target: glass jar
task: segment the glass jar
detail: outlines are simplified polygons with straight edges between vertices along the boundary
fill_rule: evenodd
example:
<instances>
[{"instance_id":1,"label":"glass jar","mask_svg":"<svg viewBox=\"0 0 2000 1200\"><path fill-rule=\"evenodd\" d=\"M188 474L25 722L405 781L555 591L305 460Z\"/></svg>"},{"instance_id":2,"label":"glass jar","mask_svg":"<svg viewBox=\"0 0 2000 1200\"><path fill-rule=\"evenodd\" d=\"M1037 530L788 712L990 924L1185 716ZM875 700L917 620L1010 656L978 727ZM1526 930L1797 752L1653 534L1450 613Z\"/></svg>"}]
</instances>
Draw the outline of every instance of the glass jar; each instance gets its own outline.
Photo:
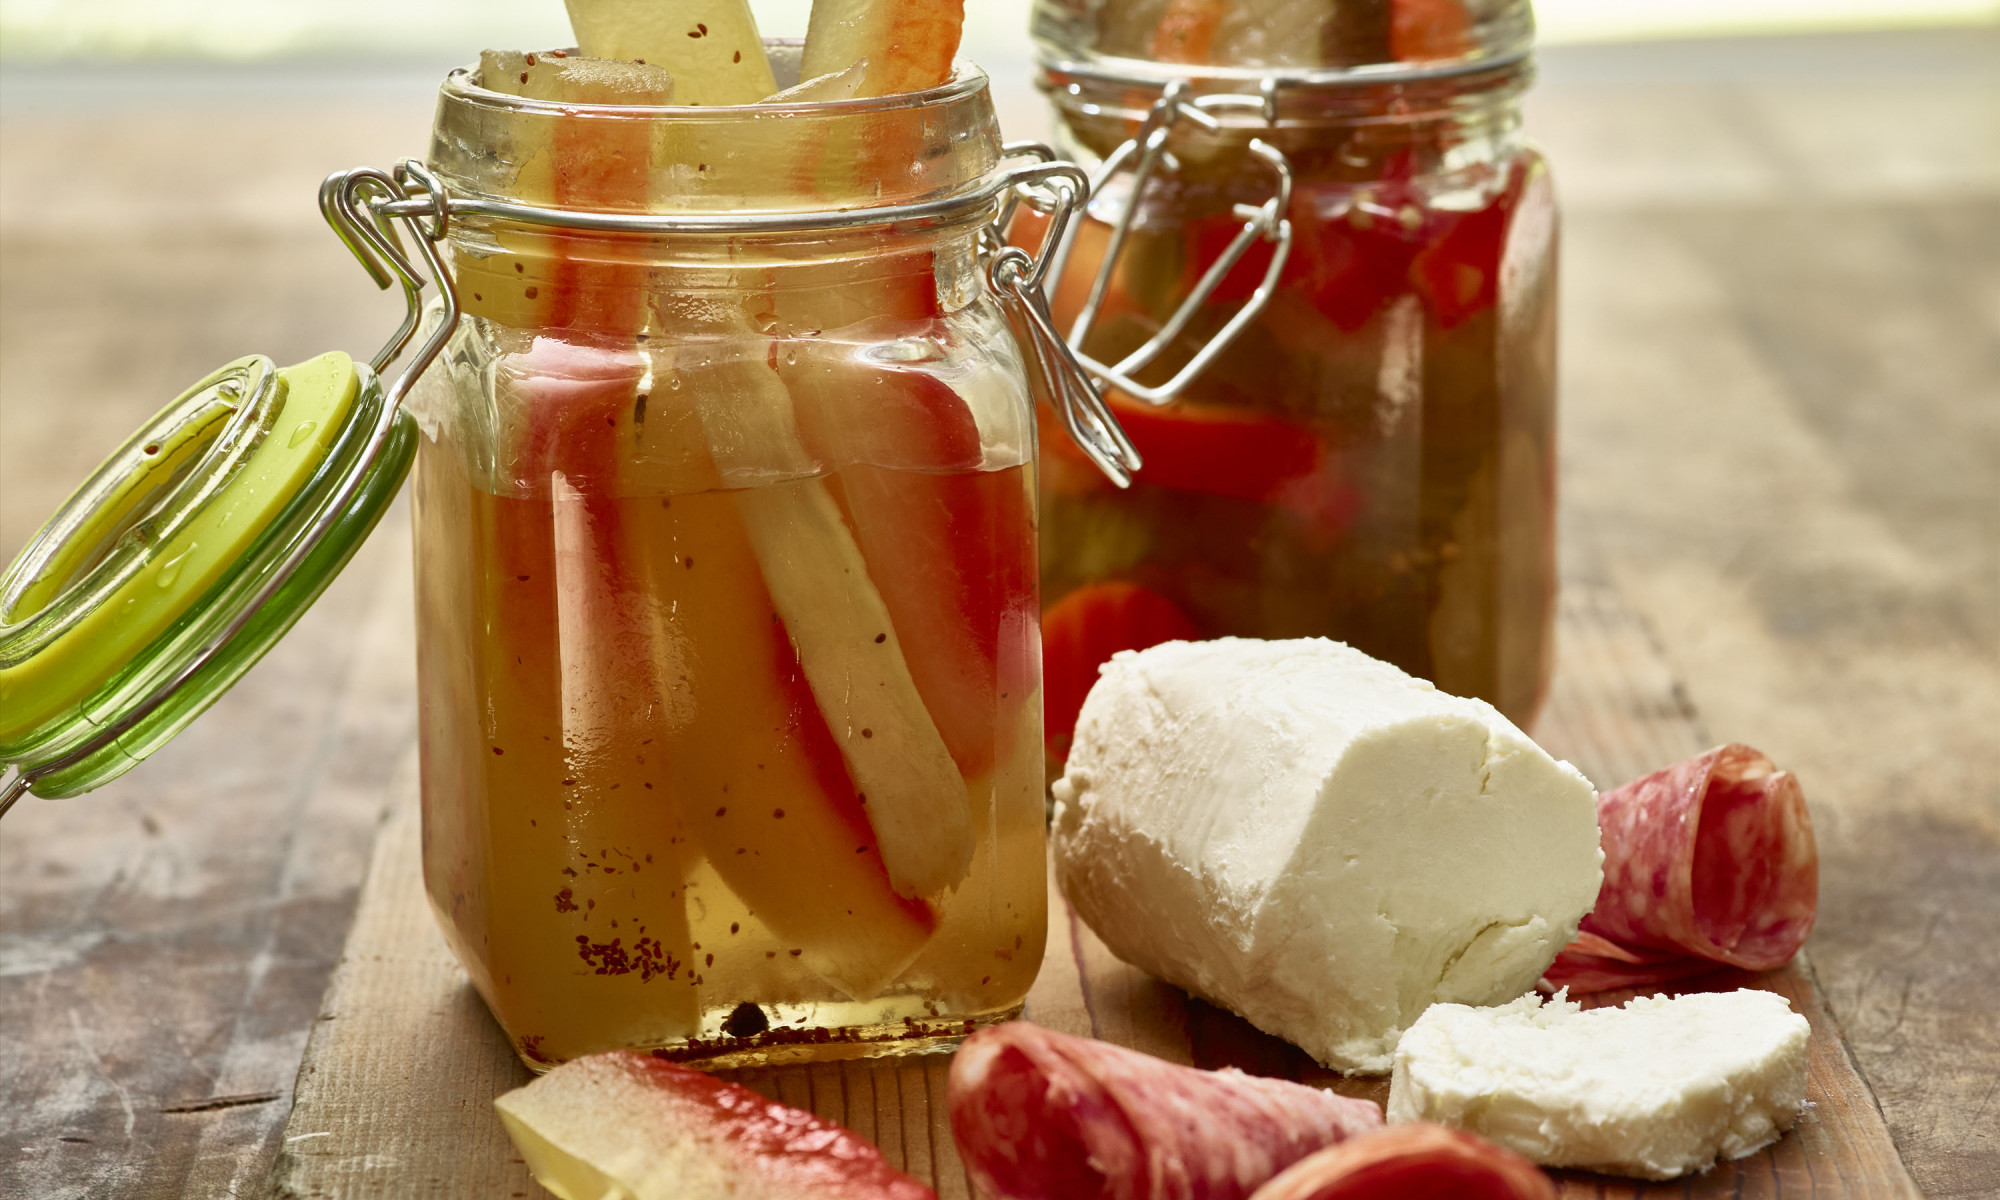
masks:
<instances>
[{"instance_id":1,"label":"glass jar","mask_svg":"<svg viewBox=\"0 0 2000 1200\"><path fill-rule=\"evenodd\" d=\"M1042 476L1045 663L1051 764L1060 764L1081 698L1110 652L1183 636L1334 637L1530 723L1548 685L1555 586L1554 501L1556 207L1546 162L1519 134L1519 98L1529 81L1531 22L1524 0L1484 6L1476 22L1458 4L1347 0L1327 7L1323 27L1272 40L1234 9L1200 37L1221 66L1149 60L1187 54L1186 5L1040 0L1034 13L1044 87L1056 112L1059 151L1097 172L1127 139L1161 126L1160 101L1168 91L1205 110L1169 125L1162 165L1136 190L1130 161L1101 180L1053 298L1064 328L1082 311L1124 209L1133 215L1082 350L1109 363L1156 337L1274 187L1251 143L1277 148L1288 162L1290 245L1267 298L1257 292L1279 248L1259 240L1198 305L1160 364L1136 378L1155 385L1248 303L1264 305L1240 333L1164 407L1114 388L1108 399L1144 461L1129 492L1114 491L1053 438Z\"/></svg>"},{"instance_id":2,"label":"glass jar","mask_svg":"<svg viewBox=\"0 0 2000 1200\"><path fill-rule=\"evenodd\" d=\"M952 83L923 93L827 104L723 108L552 105L493 92L462 71L443 85L429 164L454 198L484 202L483 216L453 210L448 243L464 320L409 402L421 430L414 476L426 888L455 950L523 1058L537 1069L608 1047L636 1047L714 1065L862 1056L949 1038L1016 1014L1042 959L1045 920L1033 407L1022 360L984 271L981 231L995 218L1002 149L984 75L964 66Z\"/></svg>"}]
</instances>

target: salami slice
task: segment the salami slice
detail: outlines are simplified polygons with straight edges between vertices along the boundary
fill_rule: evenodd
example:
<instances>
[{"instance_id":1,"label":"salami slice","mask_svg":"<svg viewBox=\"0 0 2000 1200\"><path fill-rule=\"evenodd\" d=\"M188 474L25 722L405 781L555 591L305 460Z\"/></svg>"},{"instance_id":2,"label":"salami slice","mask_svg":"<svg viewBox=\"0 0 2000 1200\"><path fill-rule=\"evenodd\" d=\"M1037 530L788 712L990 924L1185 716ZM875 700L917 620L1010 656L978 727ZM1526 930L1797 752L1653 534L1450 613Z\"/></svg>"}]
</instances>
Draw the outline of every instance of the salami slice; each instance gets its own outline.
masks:
<instances>
[{"instance_id":1,"label":"salami slice","mask_svg":"<svg viewBox=\"0 0 2000 1200\"><path fill-rule=\"evenodd\" d=\"M1552 1181L1525 1157L1466 1132L1422 1122L1389 1127L1322 1150L1292 1165L1257 1191L1251 1200L1556 1200Z\"/></svg>"},{"instance_id":2,"label":"salami slice","mask_svg":"<svg viewBox=\"0 0 2000 1200\"><path fill-rule=\"evenodd\" d=\"M1635 781L1599 797L1598 818L1605 857L1603 882L1594 910L1583 920L1580 932L1544 976L1545 986L1584 992L1668 982L1726 965L1760 971L1785 964L1805 941L1816 917L1818 857L1808 812L1797 780L1752 747L1732 743Z\"/></svg>"},{"instance_id":3,"label":"salami slice","mask_svg":"<svg viewBox=\"0 0 2000 1200\"><path fill-rule=\"evenodd\" d=\"M950 1072L948 1098L954 1136L972 1181L992 1200L1244 1200L1281 1169L1323 1147L1380 1127L1382 1118L1376 1104L1281 1080L1251 1076L1230 1068L1212 1072L1183 1067L1103 1042L1059 1034L1022 1021L975 1033L961 1048Z\"/></svg>"}]
</instances>

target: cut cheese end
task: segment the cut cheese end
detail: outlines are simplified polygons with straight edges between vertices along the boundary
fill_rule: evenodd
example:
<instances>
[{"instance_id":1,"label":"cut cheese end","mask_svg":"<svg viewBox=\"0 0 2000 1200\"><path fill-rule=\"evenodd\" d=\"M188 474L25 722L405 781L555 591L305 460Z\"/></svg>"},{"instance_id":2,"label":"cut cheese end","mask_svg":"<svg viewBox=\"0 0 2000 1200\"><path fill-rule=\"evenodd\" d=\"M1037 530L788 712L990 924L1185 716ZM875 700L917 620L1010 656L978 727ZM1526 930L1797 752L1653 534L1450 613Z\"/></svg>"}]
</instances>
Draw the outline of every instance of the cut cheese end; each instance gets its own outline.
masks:
<instances>
[{"instance_id":1,"label":"cut cheese end","mask_svg":"<svg viewBox=\"0 0 2000 1200\"><path fill-rule=\"evenodd\" d=\"M580 51L590 57L634 61L665 68L679 81L679 103L699 105L755 104L777 90L775 78L748 4L739 0L565 0Z\"/></svg>"},{"instance_id":2,"label":"cut cheese end","mask_svg":"<svg viewBox=\"0 0 2000 1200\"><path fill-rule=\"evenodd\" d=\"M974 839L967 788L916 687L886 606L868 575L862 554L823 481L814 479L738 492L737 503L775 604L795 642L808 681L862 795L894 888L905 896L931 896L957 885L970 870Z\"/></svg>"},{"instance_id":3,"label":"cut cheese end","mask_svg":"<svg viewBox=\"0 0 2000 1200\"><path fill-rule=\"evenodd\" d=\"M1084 703L1064 777L1055 784L1054 848L1057 877L1078 913L1121 958L1224 1006L1339 1070L1386 1073L1398 1037L1432 1002L1494 1003L1527 991L1572 936L1600 889L1601 867L1592 788L1578 771L1546 754L1488 704L1452 696L1346 646L1321 639L1274 641L1173 642L1113 657Z\"/></svg>"},{"instance_id":4,"label":"cut cheese end","mask_svg":"<svg viewBox=\"0 0 2000 1200\"><path fill-rule=\"evenodd\" d=\"M1791 1127L1804 1105L1809 1023L1775 993L1748 990L1636 998L1621 1007L1586 1011L1559 996L1545 1005L1533 994L1492 1009L1441 1003L1429 1010L1404 1036L1395 1057L1388 1111L1391 1122L1428 1120L1469 1130L1546 1166L1574 1167L1654 1179L1671 1178L1756 1152Z\"/></svg>"},{"instance_id":5,"label":"cut cheese end","mask_svg":"<svg viewBox=\"0 0 2000 1200\"><path fill-rule=\"evenodd\" d=\"M575 104L667 105L674 102L674 80L670 72L656 65L569 55L560 52L534 53L488 50L481 54L481 85L491 90L530 99Z\"/></svg>"}]
</instances>

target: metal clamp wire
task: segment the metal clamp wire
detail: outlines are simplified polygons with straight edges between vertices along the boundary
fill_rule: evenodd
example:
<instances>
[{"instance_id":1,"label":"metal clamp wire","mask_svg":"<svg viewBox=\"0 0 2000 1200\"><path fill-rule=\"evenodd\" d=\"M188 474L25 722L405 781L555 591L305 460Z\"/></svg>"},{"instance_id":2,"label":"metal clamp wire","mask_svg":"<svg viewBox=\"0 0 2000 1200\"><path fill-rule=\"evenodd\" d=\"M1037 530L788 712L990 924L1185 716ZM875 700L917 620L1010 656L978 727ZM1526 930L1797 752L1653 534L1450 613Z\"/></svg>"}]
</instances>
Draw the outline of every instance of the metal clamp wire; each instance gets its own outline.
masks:
<instances>
[{"instance_id":1,"label":"metal clamp wire","mask_svg":"<svg viewBox=\"0 0 2000 1200\"><path fill-rule=\"evenodd\" d=\"M1134 135L1111 151L1091 176L1092 195L1101 195L1112 178L1128 170L1132 178L1085 301L1071 323L1068 339L1077 360L1091 376L1153 406L1168 404L1187 388L1268 307L1292 247L1292 228L1287 218L1293 183L1293 172L1283 151L1261 138L1253 138L1247 149L1273 170L1273 196L1260 206L1236 205L1232 212L1246 223L1150 340L1115 364L1104 364L1084 352L1137 216L1142 194L1161 166L1178 168L1167 145L1176 124L1182 120L1211 133L1224 128L1216 113L1233 110L1253 110L1267 126L1277 123L1277 79L1265 78L1255 96L1232 93L1211 94L1189 99L1190 85L1185 79L1168 83ZM1154 362L1184 332L1224 280L1259 240L1272 246L1272 256L1261 281L1244 303L1169 380L1156 386L1140 385L1132 375ZM1051 275L1061 279L1076 239L1072 236L1054 249Z\"/></svg>"}]
</instances>

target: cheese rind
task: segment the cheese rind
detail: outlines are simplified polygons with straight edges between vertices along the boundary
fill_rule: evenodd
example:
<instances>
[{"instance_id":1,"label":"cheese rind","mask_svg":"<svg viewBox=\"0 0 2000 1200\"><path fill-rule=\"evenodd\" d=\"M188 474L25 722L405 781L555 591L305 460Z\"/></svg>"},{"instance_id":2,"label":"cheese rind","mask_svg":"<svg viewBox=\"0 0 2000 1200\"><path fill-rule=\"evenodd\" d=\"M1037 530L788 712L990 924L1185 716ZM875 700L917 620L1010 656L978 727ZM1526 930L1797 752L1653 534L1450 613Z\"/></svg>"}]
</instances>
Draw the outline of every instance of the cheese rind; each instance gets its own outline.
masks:
<instances>
[{"instance_id":1,"label":"cheese rind","mask_svg":"<svg viewBox=\"0 0 2000 1200\"><path fill-rule=\"evenodd\" d=\"M1809 1023L1775 993L1748 990L1635 998L1622 1007L1583 1011L1560 995L1545 1005L1533 994L1499 1007L1478 1009L1452 1004L1435 1005L1405 1034L1396 1053L1387 1113L1391 1122L1427 1120L1472 1131L1548 1167L1573 1167L1653 1179L1669 1179L1758 1151L1791 1127L1804 1105Z\"/></svg>"},{"instance_id":2,"label":"cheese rind","mask_svg":"<svg viewBox=\"0 0 2000 1200\"><path fill-rule=\"evenodd\" d=\"M1593 789L1576 769L1552 759L1487 703L1453 697L1338 642L1225 640L1171 643L1113 657L1085 702L1064 777L1056 782L1053 840L1057 878L1079 915L1120 958L1234 1011L1337 1069L1385 1073L1398 1036L1435 1000L1493 1004L1527 990L1573 935L1602 881Z\"/></svg>"}]
</instances>

